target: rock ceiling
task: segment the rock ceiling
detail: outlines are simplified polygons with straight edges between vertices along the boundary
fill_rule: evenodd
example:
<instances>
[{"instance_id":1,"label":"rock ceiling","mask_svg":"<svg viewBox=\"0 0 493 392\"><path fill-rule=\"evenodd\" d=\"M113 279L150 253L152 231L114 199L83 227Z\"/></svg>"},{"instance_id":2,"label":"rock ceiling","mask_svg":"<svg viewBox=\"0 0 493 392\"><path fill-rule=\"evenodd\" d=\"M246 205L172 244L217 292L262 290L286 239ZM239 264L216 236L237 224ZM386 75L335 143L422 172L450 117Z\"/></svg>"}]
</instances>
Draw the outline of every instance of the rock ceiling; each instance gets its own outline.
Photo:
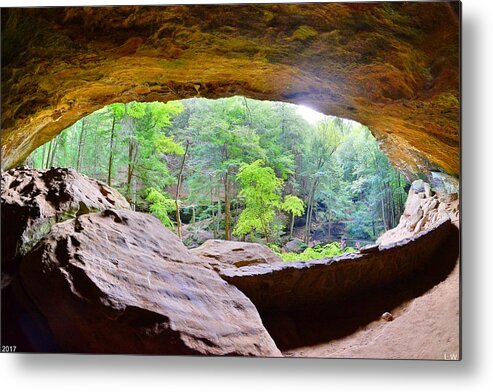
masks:
<instances>
[{"instance_id":1,"label":"rock ceiling","mask_svg":"<svg viewBox=\"0 0 493 392\"><path fill-rule=\"evenodd\" d=\"M147 7L142 6L86 8L2 9L2 169L10 168L19 164L35 149L84 116L110 103L134 101L167 101L199 96L213 98L241 95L257 99L277 100L307 105L327 114L353 119L369 127L395 166L411 179L431 171L441 171L459 177L459 80L459 9L450 3L411 3L328 4L219 5Z\"/></svg>"}]
</instances>

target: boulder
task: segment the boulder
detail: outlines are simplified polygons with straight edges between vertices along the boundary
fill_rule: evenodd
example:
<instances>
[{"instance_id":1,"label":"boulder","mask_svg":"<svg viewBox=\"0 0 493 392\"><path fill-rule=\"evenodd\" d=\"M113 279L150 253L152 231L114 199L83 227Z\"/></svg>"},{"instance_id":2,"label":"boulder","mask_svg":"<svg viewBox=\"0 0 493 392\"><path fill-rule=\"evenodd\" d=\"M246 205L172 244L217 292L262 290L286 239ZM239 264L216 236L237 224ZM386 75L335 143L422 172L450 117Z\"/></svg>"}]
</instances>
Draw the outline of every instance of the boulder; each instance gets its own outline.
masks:
<instances>
[{"instance_id":1,"label":"boulder","mask_svg":"<svg viewBox=\"0 0 493 392\"><path fill-rule=\"evenodd\" d=\"M81 174L71 169L64 168L45 170L38 170L22 167L2 173L1 188L2 254L2 272L12 271L16 269L21 256L31 249L50 229L53 224L93 211L102 210L110 208L119 209L130 209L128 202L120 193L101 182Z\"/></svg>"},{"instance_id":2,"label":"boulder","mask_svg":"<svg viewBox=\"0 0 493 392\"><path fill-rule=\"evenodd\" d=\"M264 356L281 356L280 352L263 326L257 310L249 299L235 287L227 283L190 252L173 233L168 230L152 215L129 211L106 210L100 213L90 213L54 225L49 233L24 257L20 267L19 278L28 295L43 315L61 352L139 354L173 354Z\"/></svg>"},{"instance_id":3,"label":"boulder","mask_svg":"<svg viewBox=\"0 0 493 392\"><path fill-rule=\"evenodd\" d=\"M306 245L301 239L295 238L288 242L283 246L282 250L286 252L290 252L299 253L303 251L306 246Z\"/></svg>"},{"instance_id":4,"label":"boulder","mask_svg":"<svg viewBox=\"0 0 493 392\"><path fill-rule=\"evenodd\" d=\"M406 201L405 208L398 225L394 228L384 233L377 241L378 244L383 245L394 243L413 236L427 230L432 227L438 222L446 218L450 218L455 224L458 219L454 210L455 206L458 202L454 193L445 195L435 194L430 188L429 184L420 180L413 182Z\"/></svg>"},{"instance_id":5,"label":"boulder","mask_svg":"<svg viewBox=\"0 0 493 392\"><path fill-rule=\"evenodd\" d=\"M447 194L442 194L439 199L441 203L451 203L454 201L458 200L459 195L457 194L459 193L451 193Z\"/></svg>"},{"instance_id":6,"label":"boulder","mask_svg":"<svg viewBox=\"0 0 493 392\"><path fill-rule=\"evenodd\" d=\"M223 266L228 267L232 266L239 267L255 264L270 264L278 262L282 262L282 259L266 246L256 243L251 243L234 241L216 240L209 240L199 247L191 250L196 256L205 260L216 269L220 269Z\"/></svg>"},{"instance_id":7,"label":"boulder","mask_svg":"<svg viewBox=\"0 0 493 392\"><path fill-rule=\"evenodd\" d=\"M415 180L411 185L411 189L413 189L416 193L420 193L425 192L425 182L421 179L417 179L419 180Z\"/></svg>"},{"instance_id":8,"label":"boulder","mask_svg":"<svg viewBox=\"0 0 493 392\"><path fill-rule=\"evenodd\" d=\"M459 192L460 184L458 178L447 174L442 172L431 172L430 180L432 189L437 193L443 195L457 193Z\"/></svg>"},{"instance_id":9,"label":"boulder","mask_svg":"<svg viewBox=\"0 0 493 392\"><path fill-rule=\"evenodd\" d=\"M185 245L189 248L193 248L197 247L201 245L208 240L213 239L214 235L212 231L203 229L198 226L193 228L192 225L184 225L182 228L182 239Z\"/></svg>"}]
</instances>

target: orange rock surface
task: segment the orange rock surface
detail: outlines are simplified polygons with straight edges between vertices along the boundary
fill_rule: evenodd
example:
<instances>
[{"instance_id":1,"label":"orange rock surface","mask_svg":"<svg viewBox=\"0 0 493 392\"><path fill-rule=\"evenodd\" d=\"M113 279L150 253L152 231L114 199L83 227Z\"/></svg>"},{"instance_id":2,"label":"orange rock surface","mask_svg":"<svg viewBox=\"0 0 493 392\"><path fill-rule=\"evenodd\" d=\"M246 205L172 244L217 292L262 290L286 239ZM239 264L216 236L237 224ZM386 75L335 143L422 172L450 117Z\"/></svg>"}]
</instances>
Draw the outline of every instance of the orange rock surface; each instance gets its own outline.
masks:
<instances>
[{"instance_id":1,"label":"orange rock surface","mask_svg":"<svg viewBox=\"0 0 493 392\"><path fill-rule=\"evenodd\" d=\"M2 10L2 169L18 165L35 149L84 116L110 103L134 101L168 101L198 96L212 98L242 95L252 98L285 101L310 106L324 113L352 119L367 125L380 142L392 162L411 179L420 173L438 170L459 177L459 9L451 3L327 4L220 5L194 6L7 9Z\"/></svg>"}]
</instances>

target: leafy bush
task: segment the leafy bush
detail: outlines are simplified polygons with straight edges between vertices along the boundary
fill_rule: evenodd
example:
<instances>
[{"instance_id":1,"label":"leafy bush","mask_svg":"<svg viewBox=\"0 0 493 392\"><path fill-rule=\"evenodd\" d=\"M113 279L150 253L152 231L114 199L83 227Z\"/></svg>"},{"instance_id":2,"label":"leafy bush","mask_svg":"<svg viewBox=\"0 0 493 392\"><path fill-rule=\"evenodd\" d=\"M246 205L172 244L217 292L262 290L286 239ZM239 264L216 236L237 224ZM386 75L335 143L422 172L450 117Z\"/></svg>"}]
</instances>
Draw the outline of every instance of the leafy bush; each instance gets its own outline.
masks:
<instances>
[{"instance_id":1,"label":"leafy bush","mask_svg":"<svg viewBox=\"0 0 493 392\"><path fill-rule=\"evenodd\" d=\"M341 250L338 242L333 242L324 246L318 245L312 248L307 248L301 253L297 253L291 252L283 253L275 252L285 261L304 261L316 259L320 259L332 257L339 256L343 254L352 253L357 251L356 249L351 247L347 247L343 250Z\"/></svg>"},{"instance_id":2,"label":"leafy bush","mask_svg":"<svg viewBox=\"0 0 493 392\"><path fill-rule=\"evenodd\" d=\"M149 209L151 213L159 219L166 227L171 228L175 227L173 223L169 216L170 213L176 211L176 206L174 200L168 196L160 192L156 189L151 187L147 191L148 193L146 199L150 204Z\"/></svg>"}]
</instances>

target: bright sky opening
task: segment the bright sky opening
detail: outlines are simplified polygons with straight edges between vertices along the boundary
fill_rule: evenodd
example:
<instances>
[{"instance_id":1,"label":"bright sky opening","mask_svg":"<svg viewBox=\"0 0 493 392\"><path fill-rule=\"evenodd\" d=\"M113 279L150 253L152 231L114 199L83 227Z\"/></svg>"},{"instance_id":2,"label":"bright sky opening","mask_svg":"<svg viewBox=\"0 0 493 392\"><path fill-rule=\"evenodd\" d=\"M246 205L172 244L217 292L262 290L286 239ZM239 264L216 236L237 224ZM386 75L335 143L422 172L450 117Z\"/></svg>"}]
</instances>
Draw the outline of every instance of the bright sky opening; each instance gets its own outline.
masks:
<instances>
[{"instance_id":1,"label":"bright sky opening","mask_svg":"<svg viewBox=\"0 0 493 392\"><path fill-rule=\"evenodd\" d=\"M325 117L325 115L310 108L306 106L302 105L298 105L298 111L299 113L305 120L311 124L315 123L319 121Z\"/></svg>"}]
</instances>

